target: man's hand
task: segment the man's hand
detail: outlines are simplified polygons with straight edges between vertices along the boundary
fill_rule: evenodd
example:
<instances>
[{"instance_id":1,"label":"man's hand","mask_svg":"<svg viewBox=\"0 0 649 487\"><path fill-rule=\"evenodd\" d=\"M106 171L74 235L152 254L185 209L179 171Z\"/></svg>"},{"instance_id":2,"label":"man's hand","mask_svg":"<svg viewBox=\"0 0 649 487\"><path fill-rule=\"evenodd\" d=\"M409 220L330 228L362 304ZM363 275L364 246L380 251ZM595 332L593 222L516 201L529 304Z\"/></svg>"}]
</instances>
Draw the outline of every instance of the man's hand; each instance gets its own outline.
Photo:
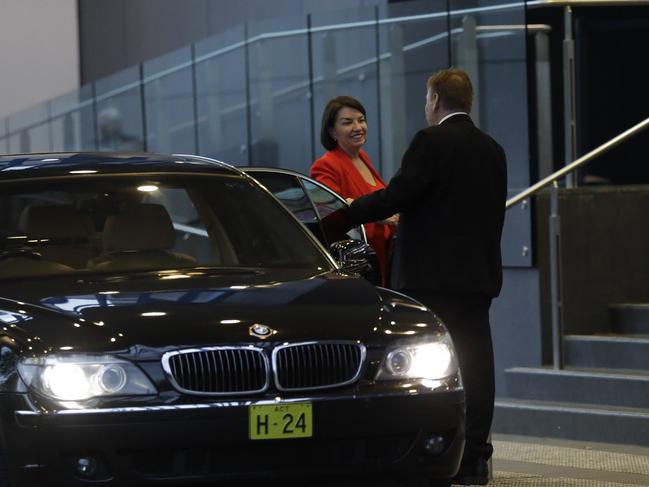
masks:
<instances>
[{"instance_id":1,"label":"man's hand","mask_svg":"<svg viewBox=\"0 0 649 487\"><path fill-rule=\"evenodd\" d=\"M386 225L395 226L397 226L399 222L399 214L396 214L379 222L379 223Z\"/></svg>"},{"instance_id":2,"label":"man's hand","mask_svg":"<svg viewBox=\"0 0 649 487\"><path fill-rule=\"evenodd\" d=\"M321 222L326 235L333 241L345 240L349 238L346 234L354 225L349 219L346 214L346 207L335 211L324 217Z\"/></svg>"}]
</instances>

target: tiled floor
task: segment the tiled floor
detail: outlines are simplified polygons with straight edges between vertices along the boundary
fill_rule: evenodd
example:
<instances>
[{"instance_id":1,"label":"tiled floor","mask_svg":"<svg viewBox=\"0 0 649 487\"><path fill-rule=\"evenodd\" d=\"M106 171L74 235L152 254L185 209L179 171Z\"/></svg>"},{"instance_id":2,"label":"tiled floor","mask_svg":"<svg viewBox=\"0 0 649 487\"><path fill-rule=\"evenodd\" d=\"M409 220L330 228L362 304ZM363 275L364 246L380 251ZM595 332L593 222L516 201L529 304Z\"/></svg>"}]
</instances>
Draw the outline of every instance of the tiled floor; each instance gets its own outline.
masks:
<instances>
[{"instance_id":1,"label":"tiled floor","mask_svg":"<svg viewBox=\"0 0 649 487\"><path fill-rule=\"evenodd\" d=\"M633 447L572 441L495 435L493 439L494 448L493 465L493 479L489 486L496 487L626 487L649 486L649 448Z\"/></svg>"},{"instance_id":2,"label":"tiled floor","mask_svg":"<svg viewBox=\"0 0 649 487\"><path fill-rule=\"evenodd\" d=\"M635 487L642 486L649 487L649 448L514 436L494 435L492 441L494 448L492 463L493 478L488 487ZM278 485L286 487L401 487L401 483L387 478L373 479L350 479L295 481L285 481ZM259 481L244 485L246 487L260 486ZM243 487L237 483L235 487Z\"/></svg>"}]
</instances>

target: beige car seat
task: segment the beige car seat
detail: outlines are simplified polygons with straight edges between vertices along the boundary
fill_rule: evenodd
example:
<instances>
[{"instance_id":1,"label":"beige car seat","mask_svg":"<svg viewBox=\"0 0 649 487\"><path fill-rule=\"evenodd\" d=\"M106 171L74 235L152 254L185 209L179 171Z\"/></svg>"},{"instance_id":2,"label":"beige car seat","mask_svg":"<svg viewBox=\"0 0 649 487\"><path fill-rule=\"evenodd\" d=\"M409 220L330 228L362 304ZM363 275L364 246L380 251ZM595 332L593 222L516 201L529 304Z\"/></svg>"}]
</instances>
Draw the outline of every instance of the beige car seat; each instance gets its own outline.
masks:
<instances>
[{"instance_id":1,"label":"beige car seat","mask_svg":"<svg viewBox=\"0 0 649 487\"><path fill-rule=\"evenodd\" d=\"M191 256L172 251L175 241L175 231L169 214L161 204L130 204L123 212L108 216L105 222L102 237L103 251L91 264L93 268L100 270L175 269L196 265L196 260Z\"/></svg>"},{"instance_id":2,"label":"beige car seat","mask_svg":"<svg viewBox=\"0 0 649 487\"><path fill-rule=\"evenodd\" d=\"M79 212L71 205L39 205L26 207L21 214L20 221L21 228L27 237L30 248L41 254L44 260L61 264L78 269L85 268L88 260L97 255L98 251L91 243L91 237L93 233L93 226L89 216Z\"/></svg>"}]
</instances>

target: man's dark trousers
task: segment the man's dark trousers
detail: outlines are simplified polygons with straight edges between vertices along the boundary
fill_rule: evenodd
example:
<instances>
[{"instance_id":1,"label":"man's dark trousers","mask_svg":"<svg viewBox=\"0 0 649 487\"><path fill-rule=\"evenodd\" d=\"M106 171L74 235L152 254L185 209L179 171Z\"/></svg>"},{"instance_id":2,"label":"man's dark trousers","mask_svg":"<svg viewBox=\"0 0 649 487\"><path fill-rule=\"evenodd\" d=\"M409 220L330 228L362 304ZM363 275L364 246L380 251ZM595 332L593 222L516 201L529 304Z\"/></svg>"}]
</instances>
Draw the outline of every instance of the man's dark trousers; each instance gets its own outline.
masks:
<instances>
[{"instance_id":1,"label":"man's dark trousers","mask_svg":"<svg viewBox=\"0 0 649 487\"><path fill-rule=\"evenodd\" d=\"M473 462L479 458L488 459L494 450L488 440L493 415L495 390L493 352L489 318L489 310L492 298L481 295L443 294L410 289L403 291L431 309L446 325L454 342L459 361L462 377L466 392L466 442L463 462Z\"/></svg>"}]
</instances>

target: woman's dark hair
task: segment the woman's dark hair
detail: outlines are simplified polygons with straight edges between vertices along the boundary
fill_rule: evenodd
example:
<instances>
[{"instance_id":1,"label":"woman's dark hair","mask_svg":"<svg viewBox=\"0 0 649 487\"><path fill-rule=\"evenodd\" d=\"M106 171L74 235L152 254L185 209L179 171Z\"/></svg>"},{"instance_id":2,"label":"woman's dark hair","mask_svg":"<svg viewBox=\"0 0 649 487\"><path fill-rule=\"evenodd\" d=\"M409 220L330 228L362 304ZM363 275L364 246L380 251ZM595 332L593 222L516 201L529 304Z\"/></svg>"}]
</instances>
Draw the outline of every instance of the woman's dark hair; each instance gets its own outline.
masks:
<instances>
[{"instance_id":1,"label":"woman's dark hair","mask_svg":"<svg viewBox=\"0 0 649 487\"><path fill-rule=\"evenodd\" d=\"M322 117L321 130L320 137L321 143L325 149L330 151L335 149L337 145L336 141L331 135L331 129L334 127L337 116L339 112L343 107L347 107L355 109L362 113L366 118L366 111L362 104L359 101L352 97L346 96L340 96L330 100L326 105Z\"/></svg>"}]
</instances>

